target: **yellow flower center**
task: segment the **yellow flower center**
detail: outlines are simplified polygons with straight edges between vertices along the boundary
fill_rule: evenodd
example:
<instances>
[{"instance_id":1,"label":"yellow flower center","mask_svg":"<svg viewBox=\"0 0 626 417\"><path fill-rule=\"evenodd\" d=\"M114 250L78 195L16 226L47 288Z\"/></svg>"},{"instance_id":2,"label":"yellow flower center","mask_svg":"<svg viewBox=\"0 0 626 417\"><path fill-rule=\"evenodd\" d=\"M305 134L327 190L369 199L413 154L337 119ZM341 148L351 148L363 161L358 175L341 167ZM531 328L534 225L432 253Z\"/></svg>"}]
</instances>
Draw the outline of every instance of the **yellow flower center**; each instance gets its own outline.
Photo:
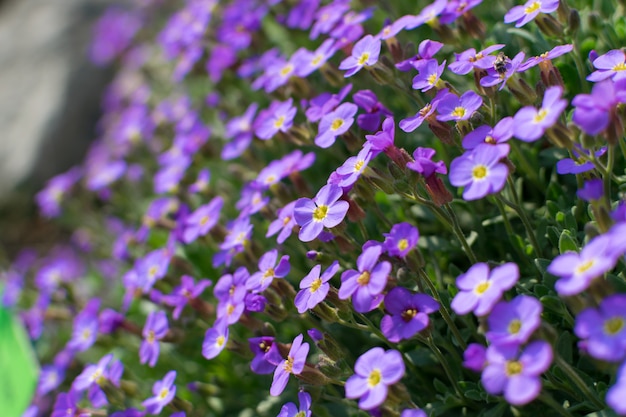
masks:
<instances>
[{"instance_id":1,"label":"yellow flower center","mask_svg":"<svg viewBox=\"0 0 626 417\"><path fill-rule=\"evenodd\" d=\"M207 214L200 219L200 225L203 226L207 224L209 222L210 218Z\"/></svg>"},{"instance_id":2,"label":"yellow flower center","mask_svg":"<svg viewBox=\"0 0 626 417\"><path fill-rule=\"evenodd\" d=\"M432 73L434 74L429 75L427 79L429 84L432 85L434 85L436 83L437 79L437 73Z\"/></svg>"},{"instance_id":3,"label":"yellow flower center","mask_svg":"<svg viewBox=\"0 0 626 417\"><path fill-rule=\"evenodd\" d=\"M321 54L319 54L315 56L315 57L311 62L312 65L314 66L318 65L321 61L323 57Z\"/></svg>"},{"instance_id":4,"label":"yellow flower center","mask_svg":"<svg viewBox=\"0 0 626 417\"><path fill-rule=\"evenodd\" d=\"M293 369L293 365L294 359L290 355L285 362L283 368L286 372L291 373Z\"/></svg>"},{"instance_id":5,"label":"yellow flower center","mask_svg":"<svg viewBox=\"0 0 626 417\"><path fill-rule=\"evenodd\" d=\"M270 350L271 346L271 344L267 344L263 341L262 340L259 344L259 348L264 352L268 352Z\"/></svg>"},{"instance_id":6,"label":"yellow flower center","mask_svg":"<svg viewBox=\"0 0 626 417\"><path fill-rule=\"evenodd\" d=\"M370 272L368 271L363 271L357 279L357 283L362 286L368 284L370 280Z\"/></svg>"},{"instance_id":7,"label":"yellow flower center","mask_svg":"<svg viewBox=\"0 0 626 417\"><path fill-rule=\"evenodd\" d=\"M370 387L374 387L380 383L382 378L382 374L380 370L378 369L373 369L368 378L368 384Z\"/></svg>"},{"instance_id":8,"label":"yellow flower center","mask_svg":"<svg viewBox=\"0 0 626 417\"><path fill-rule=\"evenodd\" d=\"M532 3L527 7L524 10L525 14L530 14L538 10L541 6L541 2L537 0Z\"/></svg>"},{"instance_id":9,"label":"yellow flower center","mask_svg":"<svg viewBox=\"0 0 626 417\"><path fill-rule=\"evenodd\" d=\"M490 144L495 144L497 143L495 139L491 136L489 135L485 138L484 142Z\"/></svg>"},{"instance_id":10,"label":"yellow flower center","mask_svg":"<svg viewBox=\"0 0 626 417\"><path fill-rule=\"evenodd\" d=\"M398 242L397 246L399 250L403 251L407 249L409 245L408 240L406 239L402 239Z\"/></svg>"},{"instance_id":11,"label":"yellow flower center","mask_svg":"<svg viewBox=\"0 0 626 417\"><path fill-rule=\"evenodd\" d=\"M594 264L594 260L592 259L590 259L579 265L575 270L577 273L581 274L585 272L591 268Z\"/></svg>"},{"instance_id":12,"label":"yellow flower center","mask_svg":"<svg viewBox=\"0 0 626 417\"><path fill-rule=\"evenodd\" d=\"M91 336L91 331L89 329L85 329L81 334L82 338L85 340L89 339Z\"/></svg>"},{"instance_id":13,"label":"yellow flower center","mask_svg":"<svg viewBox=\"0 0 626 417\"><path fill-rule=\"evenodd\" d=\"M316 278L311 285L310 290L311 293L315 293L320 287L322 285L322 281L320 278Z\"/></svg>"},{"instance_id":14,"label":"yellow flower center","mask_svg":"<svg viewBox=\"0 0 626 417\"><path fill-rule=\"evenodd\" d=\"M505 368L505 372L509 377L521 373L523 369L523 365L518 361L508 361Z\"/></svg>"},{"instance_id":15,"label":"yellow flower center","mask_svg":"<svg viewBox=\"0 0 626 417\"><path fill-rule=\"evenodd\" d=\"M291 217L287 216L283 219L283 226L287 224L291 219Z\"/></svg>"},{"instance_id":16,"label":"yellow flower center","mask_svg":"<svg viewBox=\"0 0 626 417\"><path fill-rule=\"evenodd\" d=\"M417 309L413 308L409 308L409 309L402 311L401 316L402 320L406 322L408 322L412 320L416 315L418 313Z\"/></svg>"},{"instance_id":17,"label":"yellow flower center","mask_svg":"<svg viewBox=\"0 0 626 417\"><path fill-rule=\"evenodd\" d=\"M266 279L274 276L275 272L273 268L270 268L266 270L262 277L262 280L264 280Z\"/></svg>"},{"instance_id":18,"label":"yellow flower center","mask_svg":"<svg viewBox=\"0 0 626 417\"><path fill-rule=\"evenodd\" d=\"M162 388L159 394L159 398L161 399L165 399L169 393L169 389L167 388Z\"/></svg>"},{"instance_id":19,"label":"yellow flower center","mask_svg":"<svg viewBox=\"0 0 626 417\"><path fill-rule=\"evenodd\" d=\"M331 125L331 130L333 130L334 131L339 129L344 123L344 122L342 119L338 118L334 120Z\"/></svg>"},{"instance_id":20,"label":"yellow flower center","mask_svg":"<svg viewBox=\"0 0 626 417\"><path fill-rule=\"evenodd\" d=\"M453 116L460 118L464 117L466 113L466 109L464 107L460 106L457 106L452 113Z\"/></svg>"},{"instance_id":21,"label":"yellow flower center","mask_svg":"<svg viewBox=\"0 0 626 417\"><path fill-rule=\"evenodd\" d=\"M153 266L148 269L148 274L151 278L153 277L157 274L158 270L157 266Z\"/></svg>"},{"instance_id":22,"label":"yellow flower center","mask_svg":"<svg viewBox=\"0 0 626 417\"><path fill-rule=\"evenodd\" d=\"M285 120L285 116L280 116L280 117L276 119L274 123L274 127L280 129L284 124Z\"/></svg>"},{"instance_id":23,"label":"yellow flower center","mask_svg":"<svg viewBox=\"0 0 626 417\"><path fill-rule=\"evenodd\" d=\"M477 285L474 290L476 294L481 295L486 292L491 285L492 284L488 281L484 281Z\"/></svg>"},{"instance_id":24,"label":"yellow flower center","mask_svg":"<svg viewBox=\"0 0 626 417\"><path fill-rule=\"evenodd\" d=\"M472 170L472 175L475 180L481 180L485 178L487 176L488 172L488 168L484 165L476 165Z\"/></svg>"},{"instance_id":25,"label":"yellow flower center","mask_svg":"<svg viewBox=\"0 0 626 417\"><path fill-rule=\"evenodd\" d=\"M614 317L605 321L604 326L604 330L606 334L611 335L615 335L620 332L623 328L625 323L623 318L618 316L619 317Z\"/></svg>"},{"instance_id":26,"label":"yellow flower center","mask_svg":"<svg viewBox=\"0 0 626 417\"><path fill-rule=\"evenodd\" d=\"M307 414L303 411L298 412L297 415L296 413L294 417L305 417L306 415Z\"/></svg>"},{"instance_id":27,"label":"yellow flower center","mask_svg":"<svg viewBox=\"0 0 626 417\"><path fill-rule=\"evenodd\" d=\"M520 330L522 326L522 324L520 320L518 319L516 319L511 321L508 327L508 330L510 334L517 334Z\"/></svg>"},{"instance_id":28,"label":"yellow flower center","mask_svg":"<svg viewBox=\"0 0 626 417\"><path fill-rule=\"evenodd\" d=\"M146 340L150 343L156 342L155 341L155 334L153 330L149 330L147 335Z\"/></svg>"},{"instance_id":29,"label":"yellow flower center","mask_svg":"<svg viewBox=\"0 0 626 417\"><path fill-rule=\"evenodd\" d=\"M219 336L216 340L216 345L219 347L223 346L225 342L225 340L224 336Z\"/></svg>"},{"instance_id":30,"label":"yellow flower center","mask_svg":"<svg viewBox=\"0 0 626 417\"><path fill-rule=\"evenodd\" d=\"M363 66L368 60L370 56L370 53L368 52L364 52L359 58L357 62L359 64L357 65Z\"/></svg>"},{"instance_id":31,"label":"yellow flower center","mask_svg":"<svg viewBox=\"0 0 626 417\"><path fill-rule=\"evenodd\" d=\"M313 213L313 220L316 221L322 221L326 218L328 210L328 206L325 205L321 205L317 207L316 208Z\"/></svg>"},{"instance_id":32,"label":"yellow flower center","mask_svg":"<svg viewBox=\"0 0 626 417\"><path fill-rule=\"evenodd\" d=\"M363 160L359 160L354 166L354 170L355 172L359 172L362 168L364 164L364 162Z\"/></svg>"},{"instance_id":33,"label":"yellow flower center","mask_svg":"<svg viewBox=\"0 0 626 417\"><path fill-rule=\"evenodd\" d=\"M285 77L287 76L293 71L294 67L292 64L287 64L281 69L280 74L281 76Z\"/></svg>"},{"instance_id":34,"label":"yellow flower center","mask_svg":"<svg viewBox=\"0 0 626 417\"><path fill-rule=\"evenodd\" d=\"M420 116L424 117L430 111L432 107L432 106L430 103L426 105L421 109L419 111Z\"/></svg>"},{"instance_id":35,"label":"yellow flower center","mask_svg":"<svg viewBox=\"0 0 626 417\"><path fill-rule=\"evenodd\" d=\"M612 70L617 71L621 71L626 70L626 63L620 63L616 65L612 68Z\"/></svg>"},{"instance_id":36,"label":"yellow flower center","mask_svg":"<svg viewBox=\"0 0 626 417\"><path fill-rule=\"evenodd\" d=\"M236 307L232 304L229 304L227 307L227 315L229 315L229 316L234 312L235 308Z\"/></svg>"},{"instance_id":37,"label":"yellow flower center","mask_svg":"<svg viewBox=\"0 0 626 417\"><path fill-rule=\"evenodd\" d=\"M266 178L265 183L267 184L271 184L275 182L276 182L276 176L274 175L270 175Z\"/></svg>"},{"instance_id":38,"label":"yellow flower center","mask_svg":"<svg viewBox=\"0 0 626 417\"><path fill-rule=\"evenodd\" d=\"M548 112L548 111L542 108L543 109L540 109L538 113L534 116L533 121L533 122L538 123L540 122L547 116Z\"/></svg>"}]
</instances>

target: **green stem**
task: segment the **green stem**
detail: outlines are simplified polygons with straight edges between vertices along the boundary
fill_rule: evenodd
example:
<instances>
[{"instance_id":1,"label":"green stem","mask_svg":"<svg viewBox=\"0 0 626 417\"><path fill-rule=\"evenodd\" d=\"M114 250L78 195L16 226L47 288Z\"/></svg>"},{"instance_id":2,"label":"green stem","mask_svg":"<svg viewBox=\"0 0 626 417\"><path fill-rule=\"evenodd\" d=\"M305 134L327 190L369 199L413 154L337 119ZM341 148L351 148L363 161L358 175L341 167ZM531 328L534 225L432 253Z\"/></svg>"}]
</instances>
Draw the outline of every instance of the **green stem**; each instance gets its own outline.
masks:
<instances>
[{"instance_id":1,"label":"green stem","mask_svg":"<svg viewBox=\"0 0 626 417\"><path fill-rule=\"evenodd\" d=\"M448 203L443 206L452 223L452 227L453 231L457 238L460 242L470 260L474 264L478 262L478 261L463 233L456 215Z\"/></svg>"},{"instance_id":2,"label":"green stem","mask_svg":"<svg viewBox=\"0 0 626 417\"><path fill-rule=\"evenodd\" d=\"M604 176L604 190L605 194L610 202L611 190L611 176L613 173L614 164L615 160L615 146L611 144L608 145L607 160L607 175Z\"/></svg>"},{"instance_id":3,"label":"green stem","mask_svg":"<svg viewBox=\"0 0 626 417\"><path fill-rule=\"evenodd\" d=\"M528 237L531 242L532 246L534 247L536 256L543 257L543 255L535 236L534 230L530 221L521 205L519 197L515 188L515 185L511 176L507 176L507 180L514 202L511 206L510 202L508 205L515 210L525 227ZM502 200L506 203L506 200Z\"/></svg>"},{"instance_id":4,"label":"green stem","mask_svg":"<svg viewBox=\"0 0 626 417\"><path fill-rule=\"evenodd\" d=\"M554 410L560 415L564 417L574 417L571 413L561 405L556 402L549 394L543 393L539 395L538 399L550 407Z\"/></svg>"},{"instance_id":5,"label":"green stem","mask_svg":"<svg viewBox=\"0 0 626 417\"><path fill-rule=\"evenodd\" d=\"M555 357L555 361L556 365L560 367L569 378L586 397L600 410L606 408L602 401L599 400L595 393L593 393L582 379L570 365L560 355L556 354Z\"/></svg>"},{"instance_id":6,"label":"green stem","mask_svg":"<svg viewBox=\"0 0 626 417\"><path fill-rule=\"evenodd\" d=\"M494 200L500 211L503 218L504 225L510 240L521 259L525 259L526 261L530 262L527 256L522 252L513 239L515 233L509 220L504 205L500 199L494 197L493 201Z\"/></svg>"},{"instance_id":7,"label":"green stem","mask_svg":"<svg viewBox=\"0 0 626 417\"><path fill-rule=\"evenodd\" d=\"M447 362L445 357L439 349L435 344L430 336L427 338L420 338L431 350L435 355L441 364L456 394L460 399L465 399L457 383L457 378L454 376L452 371Z\"/></svg>"},{"instance_id":8,"label":"green stem","mask_svg":"<svg viewBox=\"0 0 626 417\"><path fill-rule=\"evenodd\" d=\"M440 306L440 312L444 320L449 326L457 341L462 350L465 351L467 346L463 339L459 330L441 299L436 288L424 270L420 268L417 272L429 288L432 293L434 298L439 302Z\"/></svg>"}]
</instances>

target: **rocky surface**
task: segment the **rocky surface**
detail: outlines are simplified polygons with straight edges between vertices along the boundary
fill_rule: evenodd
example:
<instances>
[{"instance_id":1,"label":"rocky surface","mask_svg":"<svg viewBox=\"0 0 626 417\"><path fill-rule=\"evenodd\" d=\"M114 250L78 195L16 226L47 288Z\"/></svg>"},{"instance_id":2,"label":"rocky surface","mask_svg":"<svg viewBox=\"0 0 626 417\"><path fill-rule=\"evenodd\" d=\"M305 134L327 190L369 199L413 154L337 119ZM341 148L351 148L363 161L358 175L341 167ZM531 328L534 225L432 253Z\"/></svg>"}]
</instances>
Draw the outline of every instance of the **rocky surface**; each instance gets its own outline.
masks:
<instances>
[{"instance_id":1,"label":"rocky surface","mask_svg":"<svg viewBox=\"0 0 626 417\"><path fill-rule=\"evenodd\" d=\"M0 199L7 196L19 184L27 183L38 189L48 177L65 170L79 161L94 133L94 127L98 117L100 95L108 79L108 72L96 68L87 61L86 52L91 32L91 26L109 2L104 0L5 0L0 3L0 101L0 123L2 135L0 139Z\"/></svg>"}]
</instances>

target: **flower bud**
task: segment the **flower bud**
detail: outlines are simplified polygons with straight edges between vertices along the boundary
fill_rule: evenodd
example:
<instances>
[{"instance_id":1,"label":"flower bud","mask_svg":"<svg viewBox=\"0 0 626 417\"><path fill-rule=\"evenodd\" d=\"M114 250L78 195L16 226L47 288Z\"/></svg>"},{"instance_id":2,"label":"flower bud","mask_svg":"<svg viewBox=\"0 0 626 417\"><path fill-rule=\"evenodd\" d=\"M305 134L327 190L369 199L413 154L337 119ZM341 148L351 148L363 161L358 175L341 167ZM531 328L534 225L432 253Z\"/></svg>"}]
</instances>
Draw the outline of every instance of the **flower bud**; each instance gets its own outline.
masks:
<instances>
[{"instance_id":1,"label":"flower bud","mask_svg":"<svg viewBox=\"0 0 626 417\"><path fill-rule=\"evenodd\" d=\"M324 320L330 323L334 323L338 321L338 314L336 309L331 307L327 303L321 302L310 311L319 317Z\"/></svg>"},{"instance_id":2,"label":"flower bud","mask_svg":"<svg viewBox=\"0 0 626 417\"><path fill-rule=\"evenodd\" d=\"M305 365L303 371L299 374L295 375L297 378L307 384L314 385L327 385L332 381L317 369L314 368L309 365Z\"/></svg>"},{"instance_id":3,"label":"flower bud","mask_svg":"<svg viewBox=\"0 0 626 417\"><path fill-rule=\"evenodd\" d=\"M553 17L551 15L540 13L535 20L537 25L542 32L548 36L555 37L563 37L563 26Z\"/></svg>"},{"instance_id":4,"label":"flower bud","mask_svg":"<svg viewBox=\"0 0 626 417\"><path fill-rule=\"evenodd\" d=\"M341 72L331 65L326 62L319 70L327 82L332 86L338 88L343 86L345 82L345 79L342 72Z\"/></svg>"},{"instance_id":5,"label":"flower bud","mask_svg":"<svg viewBox=\"0 0 626 417\"><path fill-rule=\"evenodd\" d=\"M568 28L569 35L574 35L578 32L581 23L580 16L577 10L573 9L570 12L568 19Z\"/></svg>"}]
</instances>

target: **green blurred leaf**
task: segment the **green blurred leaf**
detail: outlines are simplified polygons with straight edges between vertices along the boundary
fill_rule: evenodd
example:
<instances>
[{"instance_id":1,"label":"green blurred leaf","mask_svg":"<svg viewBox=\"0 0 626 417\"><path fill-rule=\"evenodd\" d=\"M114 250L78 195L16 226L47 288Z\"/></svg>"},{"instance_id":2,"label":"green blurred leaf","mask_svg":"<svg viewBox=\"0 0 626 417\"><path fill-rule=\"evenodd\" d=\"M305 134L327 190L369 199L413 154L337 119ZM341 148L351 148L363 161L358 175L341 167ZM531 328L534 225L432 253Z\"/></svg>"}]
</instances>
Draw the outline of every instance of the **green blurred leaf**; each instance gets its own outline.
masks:
<instances>
[{"instance_id":1,"label":"green blurred leaf","mask_svg":"<svg viewBox=\"0 0 626 417\"><path fill-rule=\"evenodd\" d=\"M0 380L0 409L4 417L18 417L22 415L32 400L38 377L38 365L29 339L22 325L7 308L0 306L0 369L2 369L2 376Z\"/></svg>"},{"instance_id":2,"label":"green blurred leaf","mask_svg":"<svg viewBox=\"0 0 626 417\"><path fill-rule=\"evenodd\" d=\"M575 239L571 234L570 230L565 229L561 233L558 244L559 250L561 254L570 251L577 252L579 248L577 243Z\"/></svg>"}]
</instances>

